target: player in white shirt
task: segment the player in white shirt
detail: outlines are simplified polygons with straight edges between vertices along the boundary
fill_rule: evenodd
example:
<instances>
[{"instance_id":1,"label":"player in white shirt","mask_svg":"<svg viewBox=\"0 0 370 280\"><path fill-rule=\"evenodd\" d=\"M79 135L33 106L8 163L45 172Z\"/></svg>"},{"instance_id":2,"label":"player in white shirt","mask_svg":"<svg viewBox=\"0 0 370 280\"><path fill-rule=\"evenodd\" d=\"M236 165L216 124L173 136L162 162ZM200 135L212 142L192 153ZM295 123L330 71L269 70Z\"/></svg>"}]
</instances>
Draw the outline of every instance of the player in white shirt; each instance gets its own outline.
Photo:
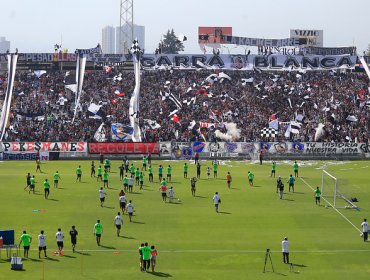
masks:
<instances>
[{"instance_id":1,"label":"player in white shirt","mask_svg":"<svg viewBox=\"0 0 370 280\"><path fill-rule=\"evenodd\" d=\"M210 174L211 170L209 166L208 166L206 170L207 174L207 178L209 179L210 178Z\"/></svg>"},{"instance_id":2,"label":"player in white shirt","mask_svg":"<svg viewBox=\"0 0 370 280\"><path fill-rule=\"evenodd\" d=\"M114 219L114 223L117 229L117 236L120 236L121 225L123 225L123 220L121 214L120 216L120 212L118 212Z\"/></svg>"},{"instance_id":3,"label":"player in white shirt","mask_svg":"<svg viewBox=\"0 0 370 280\"><path fill-rule=\"evenodd\" d=\"M122 214L124 214L126 206L126 197L125 195L121 195L119 198L120 207L122 211Z\"/></svg>"},{"instance_id":4,"label":"player in white shirt","mask_svg":"<svg viewBox=\"0 0 370 280\"><path fill-rule=\"evenodd\" d=\"M218 211L218 207L221 202L220 195L219 197L218 192L215 192L215 195L213 196L213 200L215 207L217 213Z\"/></svg>"},{"instance_id":5,"label":"player in white shirt","mask_svg":"<svg viewBox=\"0 0 370 280\"><path fill-rule=\"evenodd\" d=\"M133 183L134 179L132 175L131 176L129 179L128 188L129 192L132 192L133 188Z\"/></svg>"},{"instance_id":6,"label":"player in white shirt","mask_svg":"<svg viewBox=\"0 0 370 280\"><path fill-rule=\"evenodd\" d=\"M287 237L286 236L282 242L282 250L283 258L283 262L289 264L289 242Z\"/></svg>"},{"instance_id":7,"label":"player in white shirt","mask_svg":"<svg viewBox=\"0 0 370 280\"><path fill-rule=\"evenodd\" d=\"M366 242L368 239L369 225L367 221L367 219L363 219L365 220L361 223L363 238L364 238L364 242Z\"/></svg>"},{"instance_id":8,"label":"player in white shirt","mask_svg":"<svg viewBox=\"0 0 370 280\"><path fill-rule=\"evenodd\" d=\"M174 190L172 186L171 186L169 190L169 193L170 203L172 203L174 198Z\"/></svg>"},{"instance_id":9,"label":"player in white shirt","mask_svg":"<svg viewBox=\"0 0 370 280\"><path fill-rule=\"evenodd\" d=\"M132 219L132 218L134 210L134 205L132 204L132 200L130 200L126 207L129 217L131 223Z\"/></svg>"},{"instance_id":10,"label":"player in white shirt","mask_svg":"<svg viewBox=\"0 0 370 280\"><path fill-rule=\"evenodd\" d=\"M56 234L55 234L57 242L58 249L60 254L63 254L63 249L64 245L63 243L64 235L62 231L61 232L61 228L58 228L58 230Z\"/></svg>"},{"instance_id":11,"label":"player in white shirt","mask_svg":"<svg viewBox=\"0 0 370 280\"><path fill-rule=\"evenodd\" d=\"M47 258L46 251L46 235L45 237L44 232L42 229L40 233L38 236L39 255L39 259L40 258L42 257L40 255L42 250L44 251L44 255L46 259Z\"/></svg>"},{"instance_id":12,"label":"player in white shirt","mask_svg":"<svg viewBox=\"0 0 370 280\"><path fill-rule=\"evenodd\" d=\"M100 203L101 207L103 207L103 202L104 204L106 194L104 190L103 191L103 187L101 187L99 191Z\"/></svg>"}]
</instances>

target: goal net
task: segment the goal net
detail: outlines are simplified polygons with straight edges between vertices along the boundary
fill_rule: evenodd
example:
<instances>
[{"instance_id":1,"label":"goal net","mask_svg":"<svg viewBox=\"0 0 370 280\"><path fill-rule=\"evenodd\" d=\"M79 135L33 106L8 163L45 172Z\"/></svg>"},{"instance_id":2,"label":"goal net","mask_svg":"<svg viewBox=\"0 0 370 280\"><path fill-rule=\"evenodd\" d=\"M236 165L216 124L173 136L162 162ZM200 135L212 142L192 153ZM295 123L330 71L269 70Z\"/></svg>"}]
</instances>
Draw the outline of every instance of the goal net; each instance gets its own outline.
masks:
<instances>
[{"instance_id":1,"label":"goal net","mask_svg":"<svg viewBox=\"0 0 370 280\"><path fill-rule=\"evenodd\" d=\"M336 177L325 170L323 170L322 175L321 196L328 201L331 206L335 208L352 208L356 209L358 208L351 199L348 193L348 189L343 185L341 185L337 177Z\"/></svg>"}]
</instances>

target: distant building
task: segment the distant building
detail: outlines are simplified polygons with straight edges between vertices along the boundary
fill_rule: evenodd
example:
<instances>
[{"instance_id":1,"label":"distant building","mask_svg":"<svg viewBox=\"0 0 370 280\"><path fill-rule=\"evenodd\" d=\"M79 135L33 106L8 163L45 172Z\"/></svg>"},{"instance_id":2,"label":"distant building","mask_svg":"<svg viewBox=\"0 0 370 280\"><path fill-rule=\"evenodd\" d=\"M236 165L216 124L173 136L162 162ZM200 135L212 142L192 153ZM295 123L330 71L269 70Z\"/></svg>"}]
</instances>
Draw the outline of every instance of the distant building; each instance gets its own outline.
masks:
<instances>
[{"instance_id":1,"label":"distant building","mask_svg":"<svg viewBox=\"0 0 370 280\"><path fill-rule=\"evenodd\" d=\"M139 45L141 49L145 49L145 26L142 26L134 24L133 29L133 36L135 37L131 38L132 31L131 33L130 28L130 27L126 25L123 26L123 33L125 33L129 34L128 38L122 38L123 42L127 41L126 46L129 50L130 49L133 39L137 38ZM127 49L125 52L123 48L123 44L121 41L121 36L120 27L116 27L116 53L127 53Z\"/></svg>"},{"instance_id":2,"label":"distant building","mask_svg":"<svg viewBox=\"0 0 370 280\"><path fill-rule=\"evenodd\" d=\"M10 41L8 41L4 38L6 37L0 37L0 53L5 53L9 50L10 52Z\"/></svg>"},{"instance_id":3,"label":"distant building","mask_svg":"<svg viewBox=\"0 0 370 280\"><path fill-rule=\"evenodd\" d=\"M115 30L113 26L107 26L102 29L102 52L105 53L110 54L114 54L115 52Z\"/></svg>"}]
</instances>

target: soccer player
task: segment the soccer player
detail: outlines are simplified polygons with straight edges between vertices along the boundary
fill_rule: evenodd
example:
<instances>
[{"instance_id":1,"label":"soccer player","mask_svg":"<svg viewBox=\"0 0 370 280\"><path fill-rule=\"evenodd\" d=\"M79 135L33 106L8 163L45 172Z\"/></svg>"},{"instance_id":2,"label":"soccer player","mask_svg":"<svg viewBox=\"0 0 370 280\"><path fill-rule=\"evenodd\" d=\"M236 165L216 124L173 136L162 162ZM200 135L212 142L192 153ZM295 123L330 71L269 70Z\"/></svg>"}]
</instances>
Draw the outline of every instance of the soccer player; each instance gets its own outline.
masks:
<instances>
[{"instance_id":1,"label":"soccer player","mask_svg":"<svg viewBox=\"0 0 370 280\"><path fill-rule=\"evenodd\" d=\"M132 218L134 210L134 206L132 202L132 200L130 200L126 207L130 222L132 222Z\"/></svg>"},{"instance_id":2,"label":"soccer player","mask_svg":"<svg viewBox=\"0 0 370 280\"><path fill-rule=\"evenodd\" d=\"M120 214L120 212L118 212L114 219L114 223L117 230L117 235L119 238L120 234L121 227L123 224L123 220Z\"/></svg>"},{"instance_id":3,"label":"soccer player","mask_svg":"<svg viewBox=\"0 0 370 280\"><path fill-rule=\"evenodd\" d=\"M281 199L283 199L284 189L284 185L282 181L280 181L282 180L278 181L279 197Z\"/></svg>"},{"instance_id":4,"label":"soccer player","mask_svg":"<svg viewBox=\"0 0 370 280\"><path fill-rule=\"evenodd\" d=\"M39 254L39 258L41 258L41 251L44 251L44 255L46 259L47 258L46 251L46 236L44 234L44 230L41 230L39 235L38 236L38 240Z\"/></svg>"},{"instance_id":5,"label":"soccer player","mask_svg":"<svg viewBox=\"0 0 370 280\"><path fill-rule=\"evenodd\" d=\"M365 243L368 239L369 226L367 220L368 219L363 219L365 220L361 223L362 231L364 241Z\"/></svg>"},{"instance_id":6,"label":"soccer player","mask_svg":"<svg viewBox=\"0 0 370 280\"><path fill-rule=\"evenodd\" d=\"M143 172L140 172L139 179L140 189L143 189L144 177L144 176Z\"/></svg>"},{"instance_id":7,"label":"soccer player","mask_svg":"<svg viewBox=\"0 0 370 280\"><path fill-rule=\"evenodd\" d=\"M228 172L226 177L227 183L227 187L230 189L232 178L230 172Z\"/></svg>"},{"instance_id":8,"label":"soccer player","mask_svg":"<svg viewBox=\"0 0 370 280\"><path fill-rule=\"evenodd\" d=\"M20 239L19 248L22 243L23 243L24 251L24 257L27 258L28 258L28 255L30 247L30 243L32 242L32 239L31 235L27 234L25 230L24 230L22 235L21 235Z\"/></svg>"},{"instance_id":9,"label":"soccer player","mask_svg":"<svg viewBox=\"0 0 370 280\"><path fill-rule=\"evenodd\" d=\"M76 230L74 225L73 224L72 228L69 233L71 238L72 250L74 252L75 252L75 248L77 243L77 239L78 231Z\"/></svg>"},{"instance_id":10,"label":"soccer player","mask_svg":"<svg viewBox=\"0 0 370 280\"><path fill-rule=\"evenodd\" d=\"M192 196L194 196L195 198L196 186L197 178L195 177L194 176L191 180L191 190Z\"/></svg>"},{"instance_id":11,"label":"soccer player","mask_svg":"<svg viewBox=\"0 0 370 280\"><path fill-rule=\"evenodd\" d=\"M197 178L200 178L201 172L201 166L198 160L196 167L197 169Z\"/></svg>"},{"instance_id":12,"label":"soccer player","mask_svg":"<svg viewBox=\"0 0 370 280\"><path fill-rule=\"evenodd\" d=\"M263 151L262 148L259 152L259 157L260 165L262 165L263 161Z\"/></svg>"},{"instance_id":13,"label":"soccer player","mask_svg":"<svg viewBox=\"0 0 370 280\"><path fill-rule=\"evenodd\" d=\"M35 188L36 180L34 174L30 180L30 184L29 195L32 190L34 195L35 191Z\"/></svg>"},{"instance_id":14,"label":"soccer player","mask_svg":"<svg viewBox=\"0 0 370 280\"><path fill-rule=\"evenodd\" d=\"M172 168L169 164L168 166L167 171L167 178L168 182L171 182L171 176Z\"/></svg>"},{"instance_id":15,"label":"soccer player","mask_svg":"<svg viewBox=\"0 0 370 280\"><path fill-rule=\"evenodd\" d=\"M97 183L99 180L99 178L101 182L102 180L102 168L100 164L97 170Z\"/></svg>"},{"instance_id":16,"label":"soccer player","mask_svg":"<svg viewBox=\"0 0 370 280\"><path fill-rule=\"evenodd\" d=\"M294 177L299 177L298 174L299 170L298 172L299 168L299 166L297 162L296 160L293 166L294 172Z\"/></svg>"},{"instance_id":17,"label":"soccer player","mask_svg":"<svg viewBox=\"0 0 370 280\"><path fill-rule=\"evenodd\" d=\"M104 162L104 156L101 152L99 156L100 164L103 164Z\"/></svg>"},{"instance_id":18,"label":"soccer player","mask_svg":"<svg viewBox=\"0 0 370 280\"><path fill-rule=\"evenodd\" d=\"M151 158L152 160L151 156L151 152L149 152L147 158L148 164L151 165Z\"/></svg>"},{"instance_id":19,"label":"soccer player","mask_svg":"<svg viewBox=\"0 0 370 280\"><path fill-rule=\"evenodd\" d=\"M290 192L291 188L294 194L294 185L295 179L292 175L291 173L290 176L287 182L288 184L289 182L289 192Z\"/></svg>"},{"instance_id":20,"label":"soccer player","mask_svg":"<svg viewBox=\"0 0 370 280\"><path fill-rule=\"evenodd\" d=\"M48 199L48 197L50 193L50 185L48 181L48 179L45 179L43 186L44 184L44 193L45 199Z\"/></svg>"},{"instance_id":21,"label":"soccer player","mask_svg":"<svg viewBox=\"0 0 370 280\"><path fill-rule=\"evenodd\" d=\"M122 214L124 214L126 206L126 197L124 193L123 194L119 196L120 210L121 208Z\"/></svg>"},{"instance_id":22,"label":"soccer player","mask_svg":"<svg viewBox=\"0 0 370 280\"><path fill-rule=\"evenodd\" d=\"M142 244L140 245L138 250L139 252L139 261L140 261L139 263L140 267L140 271L143 271L143 255L142 248L144 247L144 243L140 243Z\"/></svg>"},{"instance_id":23,"label":"soccer player","mask_svg":"<svg viewBox=\"0 0 370 280\"><path fill-rule=\"evenodd\" d=\"M108 180L109 176L108 172L107 171L106 169L103 174L103 187L109 188Z\"/></svg>"},{"instance_id":24,"label":"soccer player","mask_svg":"<svg viewBox=\"0 0 370 280\"><path fill-rule=\"evenodd\" d=\"M106 159L107 167L109 173L110 173L111 167L111 161L108 159Z\"/></svg>"},{"instance_id":25,"label":"soccer player","mask_svg":"<svg viewBox=\"0 0 370 280\"><path fill-rule=\"evenodd\" d=\"M165 178L163 178L160 184L162 185L166 185L167 187L167 182Z\"/></svg>"},{"instance_id":26,"label":"soccer player","mask_svg":"<svg viewBox=\"0 0 370 280\"><path fill-rule=\"evenodd\" d=\"M321 192L318 186L317 187L314 193L315 201L316 205L318 204L320 205Z\"/></svg>"},{"instance_id":27,"label":"soccer player","mask_svg":"<svg viewBox=\"0 0 370 280\"><path fill-rule=\"evenodd\" d=\"M147 242L146 241L143 248L142 246L143 262L143 271L145 271L149 270L150 267L150 263L151 251L150 247L149 247Z\"/></svg>"},{"instance_id":28,"label":"soccer player","mask_svg":"<svg viewBox=\"0 0 370 280\"><path fill-rule=\"evenodd\" d=\"M128 186L128 191L131 192L133 191L133 184L134 178L133 180L133 175L131 175L129 179Z\"/></svg>"},{"instance_id":29,"label":"soccer player","mask_svg":"<svg viewBox=\"0 0 370 280\"><path fill-rule=\"evenodd\" d=\"M282 247L283 261L284 263L289 264L289 242L287 237L286 236L282 242Z\"/></svg>"},{"instance_id":30,"label":"soccer player","mask_svg":"<svg viewBox=\"0 0 370 280\"><path fill-rule=\"evenodd\" d=\"M142 162L142 169L140 169L146 171L147 162L147 158L144 154Z\"/></svg>"},{"instance_id":31,"label":"soccer player","mask_svg":"<svg viewBox=\"0 0 370 280\"><path fill-rule=\"evenodd\" d=\"M129 161L127 157L126 156L124 161L125 167L125 172L128 173L129 171Z\"/></svg>"},{"instance_id":32,"label":"soccer player","mask_svg":"<svg viewBox=\"0 0 370 280\"><path fill-rule=\"evenodd\" d=\"M198 151L195 155L195 164L197 165L199 162L199 155Z\"/></svg>"},{"instance_id":33,"label":"soccer player","mask_svg":"<svg viewBox=\"0 0 370 280\"><path fill-rule=\"evenodd\" d=\"M125 168L123 163L120 167L119 165L120 176L120 180L122 180L124 176L124 170Z\"/></svg>"},{"instance_id":34,"label":"soccer player","mask_svg":"<svg viewBox=\"0 0 370 280\"><path fill-rule=\"evenodd\" d=\"M99 194L100 200L100 204L102 208L105 200L105 198L106 194L104 190L103 191L103 187L100 187Z\"/></svg>"},{"instance_id":35,"label":"soccer player","mask_svg":"<svg viewBox=\"0 0 370 280\"><path fill-rule=\"evenodd\" d=\"M140 185L139 184L140 171L138 167L135 172L135 181L136 185Z\"/></svg>"},{"instance_id":36,"label":"soccer player","mask_svg":"<svg viewBox=\"0 0 370 280\"><path fill-rule=\"evenodd\" d=\"M54 187L57 188L58 188L58 183L60 178L61 178L59 173L58 172L57 170L56 173L53 175L54 179L53 177L54 181Z\"/></svg>"},{"instance_id":37,"label":"soccer player","mask_svg":"<svg viewBox=\"0 0 370 280\"><path fill-rule=\"evenodd\" d=\"M281 183L282 185L281 176L278 176L277 183L276 187L277 185L276 193L280 192L279 191L279 187Z\"/></svg>"},{"instance_id":38,"label":"soccer player","mask_svg":"<svg viewBox=\"0 0 370 280\"><path fill-rule=\"evenodd\" d=\"M95 177L95 165L93 160L91 163L91 177Z\"/></svg>"},{"instance_id":39,"label":"soccer player","mask_svg":"<svg viewBox=\"0 0 370 280\"><path fill-rule=\"evenodd\" d=\"M274 161L273 160L272 164L270 177L272 177L272 174L275 179L276 167L276 162Z\"/></svg>"},{"instance_id":40,"label":"soccer player","mask_svg":"<svg viewBox=\"0 0 370 280\"><path fill-rule=\"evenodd\" d=\"M37 161L36 159L36 174L38 170L41 174L42 173L41 168L41 162L39 158Z\"/></svg>"},{"instance_id":41,"label":"soccer player","mask_svg":"<svg viewBox=\"0 0 370 280\"><path fill-rule=\"evenodd\" d=\"M77 181L81 182L82 172L82 171L80 164L76 170L76 176L77 174L76 183Z\"/></svg>"},{"instance_id":42,"label":"soccer player","mask_svg":"<svg viewBox=\"0 0 370 280\"><path fill-rule=\"evenodd\" d=\"M108 164L109 166L108 160L107 158L104 162L103 167L104 165L104 172L108 172L109 171Z\"/></svg>"},{"instance_id":43,"label":"soccer player","mask_svg":"<svg viewBox=\"0 0 370 280\"><path fill-rule=\"evenodd\" d=\"M26 190L29 186L30 188L31 182L31 176L29 172L26 177L26 187L23 189Z\"/></svg>"},{"instance_id":44,"label":"soccer player","mask_svg":"<svg viewBox=\"0 0 370 280\"><path fill-rule=\"evenodd\" d=\"M215 192L215 195L213 197L213 202L217 213L218 213L218 209L219 205L221 202L220 195L219 197L218 192Z\"/></svg>"},{"instance_id":45,"label":"soccer player","mask_svg":"<svg viewBox=\"0 0 370 280\"><path fill-rule=\"evenodd\" d=\"M128 191L128 187L129 179L127 176L127 173L123 179L123 184L125 193L126 192Z\"/></svg>"},{"instance_id":46,"label":"soccer player","mask_svg":"<svg viewBox=\"0 0 370 280\"><path fill-rule=\"evenodd\" d=\"M184 163L183 169L184 177L185 178L187 178L188 171L188 167L187 163Z\"/></svg>"},{"instance_id":47,"label":"soccer player","mask_svg":"<svg viewBox=\"0 0 370 280\"><path fill-rule=\"evenodd\" d=\"M156 249L154 245L152 245L151 248L151 260L152 272L154 272L156 264L156 260L157 254L158 254Z\"/></svg>"},{"instance_id":48,"label":"soccer player","mask_svg":"<svg viewBox=\"0 0 370 280\"><path fill-rule=\"evenodd\" d=\"M151 165L150 164L148 168L149 182L153 182L153 170Z\"/></svg>"},{"instance_id":49,"label":"soccer player","mask_svg":"<svg viewBox=\"0 0 370 280\"><path fill-rule=\"evenodd\" d=\"M254 174L250 171L249 170L247 175L248 177L249 184L252 188L254 185L253 181L254 179Z\"/></svg>"},{"instance_id":50,"label":"soccer player","mask_svg":"<svg viewBox=\"0 0 370 280\"><path fill-rule=\"evenodd\" d=\"M170 203L172 203L174 198L174 190L172 186L171 186L169 190L169 195Z\"/></svg>"},{"instance_id":51,"label":"soccer player","mask_svg":"<svg viewBox=\"0 0 370 280\"><path fill-rule=\"evenodd\" d=\"M218 166L218 165L217 161L214 161L213 166L214 178L217 178Z\"/></svg>"},{"instance_id":52,"label":"soccer player","mask_svg":"<svg viewBox=\"0 0 370 280\"><path fill-rule=\"evenodd\" d=\"M163 166L161 165L159 165L158 170L159 181L161 181L163 176Z\"/></svg>"},{"instance_id":53,"label":"soccer player","mask_svg":"<svg viewBox=\"0 0 370 280\"><path fill-rule=\"evenodd\" d=\"M208 166L206 170L207 175L207 179L211 178L210 177L211 170L209 166Z\"/></svg>"},{"instance_id":54,"label":"soccer player","mask_svg":"<svg viewBox=\"0 0 370 280\"><path fill-rule=\"evenodd\" d=\"M63 245L64 234L61 230L61 228L58 228L58 230L55 235L56 236L57 244L59 252L60 255L61 253L61 255L65 252L63 251L64 243Z\"/></svg>"},{"instance_id":55,"label":"soccer player","mask_svg":"<svg viewBox=\"0 0 370 280\"><path fill-rule=\"evenodd\" d=\"M165 184L161 184L160 188L158 189L160 189L163 202L166 202L167 194L167 186Z\"/></svg>"},{"instance_id":56,"label":"soccer player","mask_svg":"<svg viewBox=\"0 0 370 280\"><path fill-rule=\"evenodd\" d=\"M130 168L130 172L133 178L135 175L135 168L133 164L131 164Z\"/></svg>"},{"instance_id":57,"label":"soccer player","mask_svg":"<svg viewBox=\"0 0 370 280\"><path fill-rule=\"evenodd\" d=\"M97 220L97 222L94 226L94 232L93 232L96 237L96 241L98 246L100 246L101 236L103 232L103 227L101 223L100 224L100 220Z\"/></svg>"}]
</instances>

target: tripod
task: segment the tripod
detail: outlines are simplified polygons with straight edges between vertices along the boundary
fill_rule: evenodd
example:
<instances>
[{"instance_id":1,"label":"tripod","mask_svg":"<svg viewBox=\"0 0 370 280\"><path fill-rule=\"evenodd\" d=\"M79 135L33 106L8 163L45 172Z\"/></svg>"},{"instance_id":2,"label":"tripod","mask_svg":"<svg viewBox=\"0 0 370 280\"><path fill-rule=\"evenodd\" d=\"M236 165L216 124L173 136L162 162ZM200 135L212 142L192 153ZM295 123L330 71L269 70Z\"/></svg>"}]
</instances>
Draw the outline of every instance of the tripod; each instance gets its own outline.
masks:
<instances>
[{"instance_id":1,"label":"tripod","mask_svg":"<svg viewBox=\"0 0 370 280\"><path fill-rule=\"evenodd\" d=\"M274 269L271 257L271 254L270 249L266 249L264 264L264 268L263 272L265 273L266 271L266 267L268 259L269 259L271 264L272 270L273 273L274 271Z\"/></svg>"}]
</instances>

